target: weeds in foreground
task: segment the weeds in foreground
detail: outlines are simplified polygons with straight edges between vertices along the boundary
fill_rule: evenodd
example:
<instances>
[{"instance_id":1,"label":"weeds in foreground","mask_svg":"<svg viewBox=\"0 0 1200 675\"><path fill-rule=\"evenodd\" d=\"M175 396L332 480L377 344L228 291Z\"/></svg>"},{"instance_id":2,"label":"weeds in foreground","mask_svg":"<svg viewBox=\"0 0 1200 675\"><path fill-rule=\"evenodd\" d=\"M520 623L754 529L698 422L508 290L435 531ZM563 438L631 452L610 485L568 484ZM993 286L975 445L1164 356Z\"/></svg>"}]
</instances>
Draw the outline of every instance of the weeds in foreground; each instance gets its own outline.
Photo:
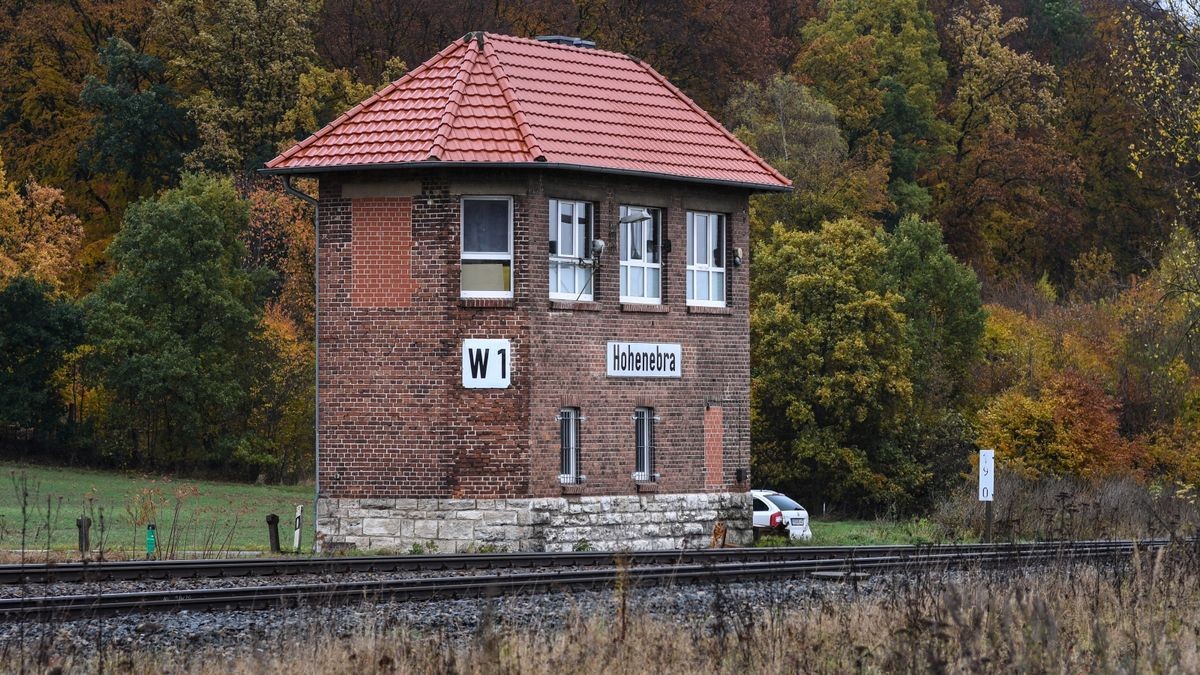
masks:
<instances>
[{"instance_id":1,"label":"weeds in foreground","mask_svg":"<svg viewBox=\"0 0 1200 675\"><path fill-rule=\"evenodd\" d=\"M1164 553L1136 555L1132 560L1098 564L1065 561L1019 569L911 575L862 591L851 587L783 602L746 602L721 584L709 589L710 602L697 612L647 614L638 603L639 590L626 587L611 602L574 607L563 624L541 617L508 624L504 600L487 600L474 630L456 633L427 632L389 622L373 622L348 632L329 631L339 615L315 608L308 635L268 636L246 642L234 656L184 648L164 660L161 650L131 642L121 647L109 643L103 656L51 636L49 645L0 645L0 671L62 666L64 670L94 671L102 661L131 673L195 672L202 673L555 673L566 672L592 674L684 672L713 673L968 673L1059 672L1200 673L1200 566L1195 549L1178 546Z\"/></svg>"}]
</instances>

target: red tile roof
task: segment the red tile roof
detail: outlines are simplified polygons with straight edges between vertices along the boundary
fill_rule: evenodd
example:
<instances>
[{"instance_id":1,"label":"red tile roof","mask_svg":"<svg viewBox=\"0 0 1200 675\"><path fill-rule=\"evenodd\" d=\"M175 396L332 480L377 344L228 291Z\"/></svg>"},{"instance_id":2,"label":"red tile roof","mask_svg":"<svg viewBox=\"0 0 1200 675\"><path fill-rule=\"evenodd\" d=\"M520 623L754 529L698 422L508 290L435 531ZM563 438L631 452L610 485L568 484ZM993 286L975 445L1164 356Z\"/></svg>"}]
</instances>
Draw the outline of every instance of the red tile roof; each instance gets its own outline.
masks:
<instances>
[{"instance_id":1,"label":"red tile roof","mask_svg":"<svg viewBox=\"0 0 1200 675\"><path fill-rule=\"evenodd\" d=\"M377 168L436 163L526 165L648 175L738 185L767 190L789 189L790 181L766 163L651 67L624 54L492 34L472 33L455 42L399 80L387 86L265 165L269 173L294 173L357 168Z\"/></svg>"}]
</instances>

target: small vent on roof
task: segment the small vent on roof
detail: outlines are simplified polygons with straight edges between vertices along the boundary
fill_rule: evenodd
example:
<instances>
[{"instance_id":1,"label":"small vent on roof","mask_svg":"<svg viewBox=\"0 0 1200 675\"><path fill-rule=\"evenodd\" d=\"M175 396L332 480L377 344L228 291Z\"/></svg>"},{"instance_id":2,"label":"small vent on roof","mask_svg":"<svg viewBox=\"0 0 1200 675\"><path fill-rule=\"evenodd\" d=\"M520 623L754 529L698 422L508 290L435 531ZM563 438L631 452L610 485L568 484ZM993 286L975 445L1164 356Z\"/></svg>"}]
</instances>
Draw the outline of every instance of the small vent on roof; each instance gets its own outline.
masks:
<instances>
[{"instance_id":1,"label":"small vent on roof","mask_svg":"<svg viewBox=\"0 0 1200 675\"><path fill-rule=\"evenodd\" d=\"M594 49L596 45L594 41L584 39L576 37L557 35L542 35L535 38L539 41L569 46Z\"/></svg>"}]
</instances>

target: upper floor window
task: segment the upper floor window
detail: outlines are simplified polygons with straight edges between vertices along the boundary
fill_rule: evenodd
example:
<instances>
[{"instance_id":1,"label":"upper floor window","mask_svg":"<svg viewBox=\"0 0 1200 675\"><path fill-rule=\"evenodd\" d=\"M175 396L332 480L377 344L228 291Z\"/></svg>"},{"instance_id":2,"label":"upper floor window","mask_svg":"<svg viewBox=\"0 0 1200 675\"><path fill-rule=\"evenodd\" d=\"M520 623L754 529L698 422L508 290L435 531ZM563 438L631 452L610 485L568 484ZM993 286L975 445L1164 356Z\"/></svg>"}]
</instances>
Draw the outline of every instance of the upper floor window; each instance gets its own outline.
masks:
<instances>
[{"instance_id":1,"label":"upper floor window","mask_svg":"<svg viewBox=\"0 0 1200 675\"><path fill-rule=\"evenodd\" d=\"M549 275L549 295L551 299L592 301L593 297L592 272L593 209L591 203L552 199L549 203L549 244L550 252Z\"/></svg>"},{"instance_id":2,"label":"upper floor window","mask_svg":"<svg viewBox=\"0 0 1200 675\"><path fill-rule=\"evenodd\" d=\"M470 197L462 199L461 206L461 272L460 281L462 297L513 298L512 263L512 200L508 197Z\"/></svg>"},{"instance_id":3,"label":"upper floor window","mask_svg":"<svg viewBox=\"0 0 1200 675\"><path fill-rule=\"evenodd\" d=\"M688 211L687 216L687 303L693 305L724 307L726 303L726 218L724 214Z\"/></svg>"},{"instance_id":4,"label":"upper floor window","mask_svg":"<svg viewBox=\"0 0 1200 675\"><path fill-rule=\"evenodd\" d=\"M631 206L620 206L620 302L661 304L661 259L660 255L661 227L661 209Z\"/></svg>"}]
</instances>

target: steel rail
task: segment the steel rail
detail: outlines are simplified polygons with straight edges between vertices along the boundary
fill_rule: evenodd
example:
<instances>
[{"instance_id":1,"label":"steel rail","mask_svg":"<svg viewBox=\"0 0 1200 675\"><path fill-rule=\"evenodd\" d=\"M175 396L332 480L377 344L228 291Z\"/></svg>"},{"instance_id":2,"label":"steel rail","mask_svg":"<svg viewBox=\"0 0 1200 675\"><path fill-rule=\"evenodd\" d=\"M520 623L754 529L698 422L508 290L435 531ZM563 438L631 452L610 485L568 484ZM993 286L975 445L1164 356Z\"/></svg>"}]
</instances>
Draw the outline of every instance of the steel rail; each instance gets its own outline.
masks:
<instances>
[{"instance_id":1,"label":"steel rail","mask_svg":"<svg viewBox=\"0 0 1200 675\"><path fill-rule=\"evenodd\" d=\"M496 596L500 595L589 590L610 587L620 579L634 587L674 584L713 583L809 575L815 572L870 572L887 571L924 572L966 567L988 567L1061 561L1118 560L1142 550L1155 550L1167 544L1119 541L1063 543L1056 547L1026 545L977 547L971 549L924 551L814 559L787 559L721 562L709 561L663 565L635 565L534 572L281 585L84 595L66 595L0 599L0 620L39 619L65 620L89 616L153 611L263 609L353 601L373 602Z\"/></svg>"},{"instance_id":2,"label":"steel rail","mask_svg":"<svg viewBox=\"0 0 1200 675\"><path fill-rule=\"evenodd\" d=\"M305 574L384 573L552 567L589 567L614 566L618 560L631 565L670 564L682 563L790 560L807 560L904 554L925 551L972 552L998 550L1028 550L1057 549L1068 545L1075 548L1112 545L1111 540L1084 540L1071 542L1055 541L1031 543L904 545L701 549L625 552L595 552L450 554L292 558L81 562L0 565L0 584L133 580L281 576ZM1168 540L1149 540L1139 545L1164 545Z\"/></svg>"}]
</instances>

